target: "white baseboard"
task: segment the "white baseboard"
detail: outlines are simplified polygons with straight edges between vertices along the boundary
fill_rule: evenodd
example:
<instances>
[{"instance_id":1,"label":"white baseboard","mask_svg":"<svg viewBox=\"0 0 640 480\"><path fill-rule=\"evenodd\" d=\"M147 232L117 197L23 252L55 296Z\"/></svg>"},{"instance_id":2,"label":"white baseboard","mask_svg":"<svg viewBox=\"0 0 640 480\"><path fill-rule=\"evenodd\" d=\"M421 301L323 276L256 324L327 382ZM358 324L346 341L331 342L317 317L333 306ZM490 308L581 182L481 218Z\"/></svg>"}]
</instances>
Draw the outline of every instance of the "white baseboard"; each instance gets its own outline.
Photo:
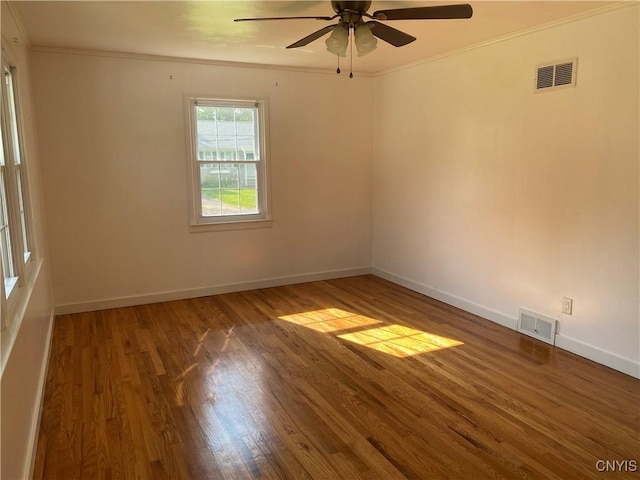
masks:
<instances>
[{"instance_id":1,"label":"white baseboard","mask_svg":"<svg viewBox=\"0 0 640 480\"><path fill-rule=\"evenodd\" d=\"M640 363L627 359L572 338L559 334L556 337L555 346L608 367L639 379L640 377Z\"/></svg>"},{"instance_id":2,"label":"white baseboard","mask_svg":"<svg viewBox=\"0 0 640 480\"><path fill-rule=\"evenodd\" d=\"M29 443L32 447L30 452L25 460L25 468L22 470L29 473L28 478L33 478L34 474L40 426L44 401L46 382L50 361L51 349L53 337L53 332L55 317L54 309L51 308L49 319L49 324L47 333L46 348L44 352L42 365L38 381L38 389L36 399L37 410L34 417L29 434Z\"/></svg>"},{"instance_id":3,"label":"white baseboard","mask_svg":"<svg viewBox=\"0 0 640 480\"><path fill-rule=\"evenodd\" d=\"M371 273L371 267L357 267L355 268L320 272L298 275L268 278L259 280L199 288L132 296L76 303L63 304L55 306L55 315L69 314L154 303L192 298L265 288L339 278L362 275Z\"/></svg>"},{"instance_id":4,"label":"white baseboard","mask_svg":"<svg viewBox=\"0 0 640 480\"><path fill-rule=\"evenodd\" d=\"M484 306L474 303L462 298L406 278L399 276L387 271L376 268L372 268L371 273L375 275L430 297L479 316L483 318L511 329L517 330L517 319Z\"/></svg>"},{"instance_id":5,"label":"white baseboard","mask_svg":"<svg viewBox=\"0 0 640 480\"><path fill-rule=\"evenodd\" d=\"M511 329L517 330L517 319L454 295L374 267L371 269L371 273L387 280L446 303ZM640 378L640 363L614 354L584 343L572 338L557 334L555 346L636 378Z\"/></svg>"}]
</instances>

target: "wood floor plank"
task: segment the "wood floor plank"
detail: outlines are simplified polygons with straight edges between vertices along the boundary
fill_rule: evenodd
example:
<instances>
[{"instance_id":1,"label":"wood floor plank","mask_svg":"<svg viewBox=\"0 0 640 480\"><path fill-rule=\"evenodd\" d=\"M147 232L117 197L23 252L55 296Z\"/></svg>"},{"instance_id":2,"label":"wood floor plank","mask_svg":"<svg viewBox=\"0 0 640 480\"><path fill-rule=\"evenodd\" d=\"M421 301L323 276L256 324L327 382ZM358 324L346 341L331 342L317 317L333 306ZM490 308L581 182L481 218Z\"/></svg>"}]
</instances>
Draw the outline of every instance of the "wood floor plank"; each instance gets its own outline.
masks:
<instances>
[{"instance_id":1,"label":"wood floor plank","mask_svg":"<svg viewBox=\"0 0 640 480\"><path fill-rule=\"evenodd\" d=\"M597 460L640 462L640 381L376 277L362 276L56 317L34 472L36 479L295 479L562 479L637 478L638 471L619 471L609 477L596 469Z\"/></svg>"}]
</instances>

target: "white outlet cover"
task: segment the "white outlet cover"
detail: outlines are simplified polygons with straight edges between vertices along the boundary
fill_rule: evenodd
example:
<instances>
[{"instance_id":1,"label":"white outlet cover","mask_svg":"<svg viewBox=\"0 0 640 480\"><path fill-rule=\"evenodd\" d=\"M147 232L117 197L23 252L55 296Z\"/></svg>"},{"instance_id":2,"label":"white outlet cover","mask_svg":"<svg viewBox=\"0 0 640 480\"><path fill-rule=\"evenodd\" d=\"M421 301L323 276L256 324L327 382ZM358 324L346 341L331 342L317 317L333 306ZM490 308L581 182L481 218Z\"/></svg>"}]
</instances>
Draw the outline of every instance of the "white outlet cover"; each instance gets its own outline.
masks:
<instances>
[{"instance_id":1,"label":"white outlet cover","mask_svg":"<svg viewBox=\"0 0 640 480\"><path fill-rule=\"evenodd\" d=\"M572 313L572 306L573 300L569 298L565 297L563 298L562 309L562 313L564 314L571 315Z\"/></svg>"}]
</instances>

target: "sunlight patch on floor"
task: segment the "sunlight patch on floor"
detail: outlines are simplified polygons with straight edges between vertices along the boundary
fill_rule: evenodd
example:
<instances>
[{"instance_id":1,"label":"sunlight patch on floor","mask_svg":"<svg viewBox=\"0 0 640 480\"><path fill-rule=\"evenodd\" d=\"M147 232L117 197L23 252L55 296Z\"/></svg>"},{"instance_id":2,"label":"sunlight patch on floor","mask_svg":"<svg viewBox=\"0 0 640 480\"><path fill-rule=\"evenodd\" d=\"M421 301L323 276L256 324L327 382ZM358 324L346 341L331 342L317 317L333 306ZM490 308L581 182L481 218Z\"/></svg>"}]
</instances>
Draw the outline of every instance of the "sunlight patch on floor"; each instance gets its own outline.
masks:
<instances>
[{"instance_id":1,"label":"sunlight patch on floor","mask_svg":"<svg viewBox=\"0 0 640 480\"><path fill-rule=\"evenodd\" d=\"M328 333L342 330L353 329L365 326L382 323L382 321L334 308L330 308L279 317L281 319L295 324L304 326L313 330L324 333Z\"/></svg>"},{"instance_id":2,"label":"sunlight patch on floor","mask_svg":"<svg viewBox=\"0 0 640 480\"><path fill-rule=\"evenodd\" d=\"M377 328L368 329L360 332L338 335L338 338L371 348L381 352L401 358L458 346L463 344L463 342L432 334L404 326L394 324Z\"/></svg>"},{"instance_id":3,"label":"sunlight patch on floor","mask_svg":"<svg viewBox=\"0 0 640 480\"><path fill-rule=\"evenodd\" d=\"M386 354L401 358L463 345L463 342L397 324L385 325L383 321L335 308L329 308L278 317L282 320L323 333L331 333L349 330L349 332L337 334L337 338L364 346Z\"/></svg>"}]
</instances>

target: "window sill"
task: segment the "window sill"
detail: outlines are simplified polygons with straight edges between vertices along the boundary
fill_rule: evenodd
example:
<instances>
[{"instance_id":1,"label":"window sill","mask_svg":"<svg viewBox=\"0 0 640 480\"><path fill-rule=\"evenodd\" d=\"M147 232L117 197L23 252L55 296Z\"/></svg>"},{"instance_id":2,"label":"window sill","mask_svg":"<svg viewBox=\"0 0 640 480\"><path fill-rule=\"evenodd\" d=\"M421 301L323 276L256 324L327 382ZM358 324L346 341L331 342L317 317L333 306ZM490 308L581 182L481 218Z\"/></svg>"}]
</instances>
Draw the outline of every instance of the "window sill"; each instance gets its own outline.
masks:
<instances>
[{"instance_id":1,"label":"window sill","mask_svg":"<svg viewBox=\"0 0 640 480\"><path fill-rule=\"evenodd\" d=\"M240 230L245 229L268 228L272 227L272 219L261 219L259 220L241 221L218 223L213 223L191 224L190 229L190 233L199 233L217 231Z\"/></svg>"},{"instance_id":2,"label":"window sill","mask_svg":"<svg viewBox=\"0 0 640 480\"><path fill-rule=\"evenodd\" d=\"M10 313L7 326L0 334L1 345L0 346L0 377L3 374L12 349L19 332L36 283L39 276L43 260L41 259L36 259L33 266L25 280L24 285L18 289L13 293L17 295L15 308Z\"/></svg>"}]
</instances>

